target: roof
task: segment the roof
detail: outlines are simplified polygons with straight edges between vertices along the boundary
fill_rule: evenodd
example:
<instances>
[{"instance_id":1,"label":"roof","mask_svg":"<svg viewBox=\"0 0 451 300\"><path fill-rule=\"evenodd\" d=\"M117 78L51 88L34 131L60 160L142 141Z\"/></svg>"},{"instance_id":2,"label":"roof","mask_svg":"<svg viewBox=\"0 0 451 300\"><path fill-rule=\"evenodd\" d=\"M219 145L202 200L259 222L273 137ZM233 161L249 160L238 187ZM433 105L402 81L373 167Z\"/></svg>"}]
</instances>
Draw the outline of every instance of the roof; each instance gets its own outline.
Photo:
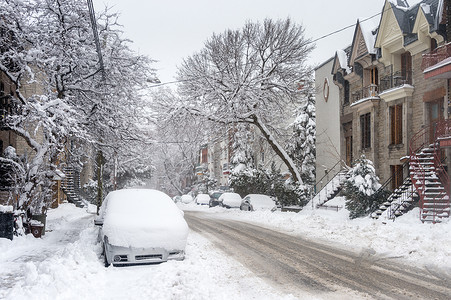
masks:
<instances>
[{"instance_id":1,"label":"roof","mask_svg":"<svg viewBox=\"0 0 451 300\"><path fill-rule=\"evenodd\" d=\"M438 30L438 25L440 22L441 14L442 0L423 0L411 6L404 0L390 0L391 8L395 16L399 26L401 30L405 35L404 40L404 45L407 45L417 40L418 38L417 34L412 32L420 9L422 10L429 24L430 24L431 32ZM408 1L411 2L416 2L414 1Z\"/></svg>"}]
</instances>

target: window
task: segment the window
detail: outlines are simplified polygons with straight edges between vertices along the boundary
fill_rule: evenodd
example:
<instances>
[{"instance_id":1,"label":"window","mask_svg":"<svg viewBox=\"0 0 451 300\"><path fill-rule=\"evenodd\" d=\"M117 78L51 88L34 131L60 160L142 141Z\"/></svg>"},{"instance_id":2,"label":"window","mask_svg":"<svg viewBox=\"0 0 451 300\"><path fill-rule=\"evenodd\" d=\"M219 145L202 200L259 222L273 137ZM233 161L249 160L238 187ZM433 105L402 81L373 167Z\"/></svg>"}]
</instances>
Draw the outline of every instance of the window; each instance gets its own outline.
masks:
<instances>
[{"instance_id":1,"label":"window","mask_svg":"<svg viewBox=\"0 0 451 300\"><path fill-rule=\"evenodd\" d=\"M431 43L430 50L432 51L436 49L438 45L437 44L437 40L433 38L431 38Z\"/></svg>"},{"instance_id":2,"label":"window","mask_svg":"<svg viewBox=\"0 0 451 300\"><path fill-rule=\"evenodd\" d=\"M402 165L390 165L390 168L392 176L392 189L393 191L397 188L402 185L403 181L403 169Z\"/></svg>"},{"instance_id":3,"label":"window","mask_svg":"<svg viewBox=\"0 0 451 300\"><path fill-rule=\"evenodd\" d=\"M349 82L346 80L344 83L344 103L342 104L349 104L349 99L350 91Z\"/></svg>"},{"instance_id":4,"label":"window","mask_svg":"<svg viewBox=\"0 0 451 300\"><path fill-rule=\"evenodd\" d=\"M366 149L371 147L371 112L360 116L361 134L361 145L362 149Z\"/></svg>"},{"instance_id":5,"label":"window","mask_svg":"<svg viewBox=\"0 0 451 300\"><path fill-rule=\"evenodd\" d=\"M402 104L393 106L390 107L390 144L394 145L401 144L402 144L403 141L402 136L403 132L402 121Z\"/></svg>"},{"instance_id":6,"label":"window","mask_svg":"<svg viewBox=\"0 0 451 300\"><path fill-rule=\"evenodd\" d=\"M401 83L408 84L412 84L412 58L410 52L406 52L401 55L401 76L403 80L403 82Z\"/></svg>"},{"instance_id":7,"label":"window","mask_svg":"<svg viewBox=\"0 0 451 300\"><path fill-rule=\"evenodd\" d=\"M208 148L203 148L201 152L201 163L207 163L208 161Z\"/></svg>"}]
</instances>

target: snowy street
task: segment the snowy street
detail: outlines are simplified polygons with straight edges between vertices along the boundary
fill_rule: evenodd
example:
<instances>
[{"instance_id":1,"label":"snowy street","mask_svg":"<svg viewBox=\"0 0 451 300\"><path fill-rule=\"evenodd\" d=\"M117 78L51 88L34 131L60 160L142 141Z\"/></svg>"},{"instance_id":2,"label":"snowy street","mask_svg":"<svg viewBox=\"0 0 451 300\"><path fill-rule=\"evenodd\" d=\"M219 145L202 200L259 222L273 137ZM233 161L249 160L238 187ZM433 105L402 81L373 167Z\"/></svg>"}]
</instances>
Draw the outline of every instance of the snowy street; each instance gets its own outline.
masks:
<instances>
[{"instance_id":1,"label":"snowy street","mask_svg":"<svg viewBox=\"0 0 451 300\"><path fill-rule=\"evenodd\" d=\"M310 299L314 295L323 297L327 299L360 299L369 297L373 298L410 299L418 297L422 299L448 299L451 292L449 285L442 286L443 277L405 265L399 265L386 257L381 257L373 251L366 249L360 253L352 252L329 246L298 236L292 236L240 221L210 218L201 212L185 214L191 228L195 231L205 234L230 256L237 259L256 274L274 283L282 289L300 297L305 297L305 291L311 292ZM297 295L300 290L304 295Z\"/></svg>"},{"instance_id":2,"label":"snowy street","mask_svg":"<svg viewBox=\"0 0 451 300\"><path fill-rule=\"evenodd\" d=\"M246 212L201 206L193 204L180 205L190 226L185 260L152 265L104 268L101 254L101 247L97 240L98 229L93 224L94 215L70 204L63 204L57 209L48 211L47 231L43 239L36 239L30 235L9 240L0 238L0 299L166 299L344 299L370 299L383 297L394 299L410 298L416 296L422 299L443 299L450 294L450 228L449 223L432 226L420 224L412 215L402 218L391 224L374 223L368 219L345 221L345 212L335 212L305 209L300 214L275 212ZM424 245L429 239L421 233L427 232L437 241L432 249ZM372 234L372 247L365 243ZM382 232L388 228L392 231L391 235ZM390 267L389 271L383 270L387 262ZM412 266L399 269L398 264ZM380 242L383 236L386 241L385 245ZM443 235L439 244L439 235Z\"/></svg>"}]
</instances>

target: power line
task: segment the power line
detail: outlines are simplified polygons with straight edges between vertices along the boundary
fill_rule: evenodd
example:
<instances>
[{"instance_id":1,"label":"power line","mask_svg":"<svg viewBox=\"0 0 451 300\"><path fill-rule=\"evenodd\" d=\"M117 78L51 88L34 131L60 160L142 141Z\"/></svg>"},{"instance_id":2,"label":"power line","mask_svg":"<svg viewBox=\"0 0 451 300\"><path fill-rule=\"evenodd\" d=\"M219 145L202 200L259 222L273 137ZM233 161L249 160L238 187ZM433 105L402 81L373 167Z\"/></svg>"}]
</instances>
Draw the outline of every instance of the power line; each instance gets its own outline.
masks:
<instances>
[{"instance_id":1,"label":"power line","mask_svg":"<svg viewBox=\"0 0 451 300\"><path fill-rule=\"evenodd\" d=\"M356 26L357 22L350 25L341 28L335 31L315 39L310 41L305 44L311 44L323 39L341 32L345 30ZM153 85L150 87L157 87L172 84L179 83L194 80L198 78L195 78L191 79L186 79L173 81L161 83L159 84ZM386 9L381 12L371 16L359 21L361 23L369 20L380 15L385 12L392 9L391 5Z\"/></svg>"}]
</instances>

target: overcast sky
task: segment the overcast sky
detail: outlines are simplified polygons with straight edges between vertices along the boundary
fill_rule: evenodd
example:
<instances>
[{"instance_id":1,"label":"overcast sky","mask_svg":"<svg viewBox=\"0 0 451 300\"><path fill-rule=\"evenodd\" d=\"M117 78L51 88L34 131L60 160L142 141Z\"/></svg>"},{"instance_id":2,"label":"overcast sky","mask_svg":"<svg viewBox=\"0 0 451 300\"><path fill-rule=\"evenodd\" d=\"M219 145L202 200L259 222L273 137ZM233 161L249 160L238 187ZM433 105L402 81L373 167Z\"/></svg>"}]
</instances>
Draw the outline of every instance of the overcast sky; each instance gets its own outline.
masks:
<instances>
[{"instance_id":1,"label":"overcast sky","mask_svg":"<svg viewBox=\"0 0 451 300\"><path fill-rule=\"evenodd\" d=\"M159 61L155 66L158 70L158 76L163 83L175 80L177 67L181 64L182 59L202 49L205 41L214 33L222 32L227 29L237 29L242 27L247 20L261 21L265 18L279 19L289 17L305 28L306 37L313 39L318 38L355 23L357 19L364 19L380 13L386 0L281 0L277 1L259 0L165 0L161 1L145 0L94 0L95 11L101 11L105 5L111 6L113 10L121 13L119 21L124 27L125 36L133 41L132 48L139 52ZM317 42L309 63L317 65L332 57L337 49L343 48L352 43L354 27L337 34L332 35ZM409 2L418 2L418 0L410 0Z\"/></svg>"}]
</instances>

